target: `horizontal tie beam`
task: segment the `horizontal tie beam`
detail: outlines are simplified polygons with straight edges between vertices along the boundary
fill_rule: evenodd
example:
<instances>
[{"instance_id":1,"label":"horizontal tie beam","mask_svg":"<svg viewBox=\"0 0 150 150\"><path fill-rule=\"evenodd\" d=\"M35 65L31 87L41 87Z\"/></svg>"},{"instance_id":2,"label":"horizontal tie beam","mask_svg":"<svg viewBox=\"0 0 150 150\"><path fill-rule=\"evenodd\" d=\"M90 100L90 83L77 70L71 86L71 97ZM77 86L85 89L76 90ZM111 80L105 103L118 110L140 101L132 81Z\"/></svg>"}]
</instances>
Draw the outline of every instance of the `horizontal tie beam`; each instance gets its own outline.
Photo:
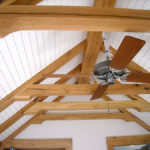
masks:
<instances>
[{"instance_id":1,"label":"horizontal tie beam","mask_svg":"<svg viewBox=\"0 0 150 150\"><path fill-rule=\"evenodd\" d=\"M35 84L28 86L26 89L13 97L14 100L27 100L37 96L68 96L75 95L73 96L82 95L92 95L95 91L97 87L97 85L90 84L92 85L86 84L75 84L77 85L70 84L58 85L60 84L54 85L56 84L52 85L43 84L45 85L39 84ZM129 95L144 94L149 94L150 92L150 84L121 84L110 85L109 87L105 93L106 94L125 94Z\"/></svg>"},{"instance_id":2,"label":"horizontal tie beam","mask_svg":"<svg viewBox=\"0 0 150 150\"><path fill-rule=\"evenodd\" d=\"M138 101L108 101L110 102L103 101L99 102L95 101L97 102L58 102L60 103L54 102L39 102L37 103L33 106L28 109L25 113L26 114L35 114L39 112L45 110L43 111L54 110L91 110L110 109L115 109L130 108L137 109L139 111L150 111L150 104L142 103Z\"/></svg>"},{"instance_id":3,"label":"horizontal tie beam","mask_svg":"<svg viewBox=\"0 0 150 150\"><path fill-rule=\"evenodd\" d=\"M129 9L107 8L96 8L92 7L70 6L18 6L15 5L11 6L0 6L0 22L1 26L0 31L0 37L4 37L10 33L21 30L74 30L95 31L103 31L126 32L150 32L150 10L135 10Z\"/></svg>"}]
</instances>

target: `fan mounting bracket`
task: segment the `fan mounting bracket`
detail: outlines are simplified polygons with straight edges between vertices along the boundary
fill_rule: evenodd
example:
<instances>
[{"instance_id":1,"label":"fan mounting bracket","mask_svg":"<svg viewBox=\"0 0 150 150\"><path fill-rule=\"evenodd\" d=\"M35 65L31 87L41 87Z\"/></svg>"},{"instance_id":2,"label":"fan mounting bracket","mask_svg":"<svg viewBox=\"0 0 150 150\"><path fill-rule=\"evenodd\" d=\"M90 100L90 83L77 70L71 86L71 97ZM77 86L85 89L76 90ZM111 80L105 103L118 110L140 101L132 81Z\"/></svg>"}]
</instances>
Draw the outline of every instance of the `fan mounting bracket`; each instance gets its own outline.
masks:
<instances>
[{"instance_id":1,"label":"fan mounting bracket","mask_svg":"<svg viewBox=\"0 0 150 150\"><path fill-rule=\"evenodd\" d=\"M115 82L115 80L120 78L125 80L127 76L126 70L125 69L121 70L118 70L111 67L109 65L111 61L109 60L105 61L104 61L100 63L95 66L93 74L93 78L100 84L102 84L113 85Z\"/></svg>"}]
</instances>

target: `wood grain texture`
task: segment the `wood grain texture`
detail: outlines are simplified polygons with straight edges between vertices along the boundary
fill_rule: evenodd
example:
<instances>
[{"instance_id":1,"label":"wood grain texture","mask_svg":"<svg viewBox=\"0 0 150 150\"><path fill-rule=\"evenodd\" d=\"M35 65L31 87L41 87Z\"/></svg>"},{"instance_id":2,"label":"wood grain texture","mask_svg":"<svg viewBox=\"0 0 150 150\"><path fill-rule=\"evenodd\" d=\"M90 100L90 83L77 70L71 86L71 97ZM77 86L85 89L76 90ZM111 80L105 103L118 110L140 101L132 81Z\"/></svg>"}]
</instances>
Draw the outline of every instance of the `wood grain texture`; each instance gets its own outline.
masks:
<instances>
[{"instance_id":1,"label":"wood grain texture","mask_svg":"<svg viewBox=\"0 0 150 150\"><path fill-rule=\"evenodd\" d=\"M149 103L149 102L140 96L138 95L128 95L129 98L133 100L137 100L144 103Z\"/></svg>"},{"instance_id":2,"label":"wood grain texture","mask_svg":"<svg viewBox=\"0 0 150 150\"><path fill-rule=\"evenodd\" d=\"M53 110L92 110L109 109L116 109L127 108L131 108L136 109L142 111L150 111L150 105L136 101L110 101L106 102L100 101L102 102L95 101L97 102L58 102L60 103L54 102L39 102L37 103L26 111L25 114L35 114L40 111Z\"/></svg>"},{"instance_id":3,"label":"wood grain texture","mask_svg":"<svg viewBox=\"0 0 150 150\"><path fill-rule=\"evenodd\" d=\"M127 36L125 36L122 42L113 58L110 64L110 65L112 68L120 70L126 68L126 67L135 56L141 49L144 46L145 42L144 40L138 39L133 37Z\"/></svg>"},{"instance_id":4,"label":"wood grain texture","mask_svg":"<svg viewBox=\"0 0 150 150\"><path fill-rule=\"evenodd\" d=\"M133 73L150 73L148 71L141 66L136 63L133 61L132 61L127 65L127 69L128 69ZM127 95L125 95L128 97L133 100L138 100L142 102L148 102L141 97L136 95ZM111 46L110 45L110 50L113 55L115 55L115 54L117 50ZM101 51L105 52L104 51L104 44L101 48ZM116 82L118 85L118 83L121 84L120 82ZM136 96L136 99L135 97Z\"/></svg>"},{"instance_id":5,"label":"wood grain texture","mask_svg":"<svg viewBox=\"0 0 150 150\"><path fill-rule=\"evenodd\" d=\"M16 1L10 4L12 5L35 5L43 1L44 0L14 0Z\"/></svg>"},{"instance_id":6,"label":"wood grain texture","mask_svg":"<svg viewBox=\"0 0 150 150\"><path fill-rule=\"evenodd\" d=\"M120 111L128 114L133 120L134 121L140 125L141 126L148 131L150 131L150 126L141 120L131 113L125 109L120 109ZM149 73L149 72L139 65L137 64L133 61L132 61L127 65L127 69L128 69L133 72L137 73L141 72L139 73ZM141 97L137 95L125 95L128 97L132 100L137 100L143 103L148 103L146 100ZM105 95L104 94L103 99L108 101L112 101L113 100L109 97ZM117 50L110 46L110 49L113 55L115 55L115 54ZM104 50L103 46L101 49L102 50ZM117 82L118 85L118 83L120 84L122 83Z\"/></svg>"},{"instance_id":7,"label":"wood grain texture","mask_svg":"<svg viewBox=\"0 0 150 150\"><path fill-rule=\"evenodd\" d=\"M41 101L45 100L45 97L40 97L36 98L36 99L32 101L28 104L18 111L7 120L1 124L0 125L0 133L1 133L11 126L12 125L22 117L23 117L25 111L27 110L36 103Z\"/></svg>"},{"instance_id":8,"label":"wood grain texture","mask_svg":"<svg viewBox=\"0 0 150 150\"><path fill-rule=\"evenodd\" d=\"M84 74L89 74L91 75L93 71L95 65L99 52L101 46L103 42L103 40L102 36L100 32L88 32L87 39L87 43L85 52L83 56L82 64L81 75ZM87 78L81 78L79 81L80 85L82 83L89 83L89 79Z\"/></svg>"},{"instance_id":9,"label":"wood grain texture","mask_svg":"<svg viewBox=\"0 0 150 150\"><path fill-rule=\"evenodd\" d=\"M2 2L0 2L0 6L6 6L11 4L15 2L17 0L2 0Z\"/></svg>"},{"instance_id":10,"label":"wood grain texture","mask_svg":"<svg viewBox=\"0 0 150 150\"><path fill-rule=\"evenodd\" d=\"M127 65L127 69L128 69L133 72L135 73L137 72L146 73L150 73L148 71L138 64L133 61L132 61ZM110 45L110 49L113 55L115 55L115 54L117 50L111 46ZM103 48L102 47L102 49L103 49Z\"/></svg>"},{"instance_id":11,"label":"wood grain texture","mask_svg":"<svg viewBox=\"0 0 150 150\"><path fill-rule=\"evenodd\" d=\"M20 127L14 132L10 135L3 141L2 140L2 145L4 145L14 138L15 137L25 129L28 127L37 116L43 113L44 112L38 112L35 116L30 119L24 124Z\"/></svg>"},{"instance_id":12,"label":"wood grain texture","mask_svg":"<svg viewBox=\"0 0 150 150\"><path fill-rule=\"evenodd\" d=\"M116 0L95 0L94 5L96 7L105 7L103 8L108 7L114 7L116 3Z\"/></svg>"},{"instance_id":13,"label":"wood grain texture","mask_svg":"<svg viewBox=\"0 0 150 150\"><path fill-rule=\"evenodd\" d=\"M127 65L127 69L128 69L133 73L150 73L148 71L144 69L144 68L133 61L132 61ZM130 99L135 100L133 99L138 100L139 100L139 101L147 103L148 102L141 97L136 95L127 95ZM113 55L115 55L115 54L117 50L110 46L110 49ZM117 83L119 83L118 81Z\"/></svg>"},{"instance_id":14,"label":"wood grain texture","mask_svg":"<svg viewBox=\"0 0 150 150\"><path fill-rule=\"evenodd\" d=\"M73 58L85 50L85 44L86 42L84 41L82 42L73 48L62 56L52 63L38 73L34 76L19 87L15 90L9 94L0 101L0 111L4 110L6 108L14 102L14 98L13 97L20 92L25 89L31 84L35 83L39 83L45 79L45 75L44 77L43 74L53 73L54 72L59 68L68 62Z\"/></svg>"},{"instance_id":15,"label":"wood grain texture","mask_svg":"<svg viewBox=\"0 0 150 150\"><path fill-rule=\"evenodd\" d=\"M91 114L89 113L87 114L51 114L41 115L36 118L33 122L34 123L41 123L47 120L92 120L107 119L116 119L131 120L129 115L124 113L91 113Z\"/></svg>"},{"instance_id":16,"label":"wood grain texture","mask_svg":"<svg viewBox=\"0 0 150 150\"><path fill-rule=\"evenodd\" d=\"M121 109L123 108L119 109L121 112L125 113L130 116L130 120L132 117L132 121L136 122L137 123L141 126L148 131L150 131L150 126L138 118L127 110L125 109ZM111 98L105 95L102 97L102 98L107 101L113 101ZM143 101L142 102L143 104Z\"/></svg>"},{"instance_id":17,"label":"wood grain texture","mask_svg":"<svg viewBox=\"0 0 150 150\"><path fill-rule=\"evenodd\" d=\"M82 65L81 75L82 74L92 74L94 68L99 52L99 50L103 43L102 32L88 32L87 37L87 44L85 52L83 56ZM94 3L94 7L104 7L105 5L105 3L104 0L95 0ZM81 78L79 80L80 85L82 82L82 84L89 83L89 79L85 79ZM104 4L102 4L103 2Z\"/></svg>"},{"instance_id":18,"label":"wood grain texture","mask_svg":"<svg viewBox=\"0 0 150 150\"><path fill-rule=\"evenodd\" d=\"M150 73L131 73L127 76L126 81L131 82L139 82L146 83L150 83Z\"/></svg>"},{"instance_id":19,"label":"wood grain texture","mask_svg":"<svg viewBox=\"0 0 150 150\"><path fill-rule=\"evenodd\" d=\"M150 126L141 120L131 113L125 109L120 109L120 111L128 114L133 120L134 121L140 125L141 126L148 131L150 131ZM133 72L149 73L149 72L139 65L137 64L133 61L132 61L127 65L127 69L128 69ZM125 95L128 97L132 100L137 100L143 103L149 103L141 97L137 95ZM103 99L107 101L111 101L113 100L109 97L105 95L104 94ZM113 55L115 55L115 54L117 50L115 49L111 46L110 45L110 49ZM101 48L101 51L105 52L104 51L104 43ZM112 148L111 146L110 148Z\"/></svg>"},{"instance_id":20,"label":"wood grain texture","mask_svg":"<svg viewBox=\"0 0 150 150\"><path fill-rule=\"evenodd\" d=\"M97 88L97 85L82 84L72 85L74 84L56 85L41 85L35 84L29 86L22 92L14 96L13 98L16 100L20 99L21 100L27 100L33 97L38 96L59 96L84 95L90 95L94 93ZM148 84L116 84L114 85L108 87L108 88L104 94L126 94L130 95L143 94L149 94L150 92L150 85Z\"/></svg>"},{"instance_id":21,"label":"wood grain texture","mask_svg":"<svg viewBox=\"0 0 150 150\"><path fill-rule=\"evenodd\" d=\"M38 97L34 99L34 100L30 102L26 105L13 115L7 120L1 124L0 125L0 133L1 133L11 126L13 124L23 116L25 111L27 110L36 103L39 102L40 102L46 99L47 97L48 96L44 96L42 97ZM81 68L81 65L78 65L78 66L73 69L73 70L68 73L68 74L71 73L71 74L75 73L80 72ZM55 84L62 84L68 81L70 79L62 79L58 80ZM55 98L53 101L53 102L57 102L61 101L64 97L58 96L60 97Z\"/></svg>"},{"instance_id":22,"label":"wood grain texture","mask_svg":"<svg viewBox=\"0 0 150 150\"><path fill-rule=\"evenodd\" d=\"M25 6L7 5L9 6L1 7L0 8L0 14L14 14L12 13L19 14L46 14L67 15L78 15L83 16L85 15L90 16L88 15L95 16L101 16L122 17L126 17L137 18L150 19L150 11L148 10L127 9L119 8L108 8L96 7L78 6Z\"/></svg>"},{"instance_id":23,"label":"wood grain texture","mask_svg":"<svg viewBox=\"0 0 150 150\"><path fill-rule=\"evenodd\" d=\"M102 97L106 91L109 86L110 85L99 85L93 95L91 99L92 100L94 100Z\"/></svg>"},{"instance_id":24,"label":"wood grain texture","mask_svg":"<svg viewBox=\"0 0 150 150\"><path fill-rule=\"evenodd\" d=\"M7 121L0 125L0 132L3 132L5 130L15 122L21 118L24 114L25 111L27 110L36 103L39 102L40 102L46 99L48 97L38 97L33 101L32 101L15 114L7 120ZM7 143L9 141L21 132L30 125L32 124L32 121L39 115L36 115L33 117L18 129L7 138L4 141L4 143ZM79 72L81 69L81 64L78 65L78 66L73 69L73 70L68 73L68 74L71 73L71 74ZM54 84L62 84L68 81L68 79L65 79L63 78L59 80ZM57 98L53 100L53 102L57 102L61 101L64 97L59 96L58 98L57 96ZM41 111L43 112L39 112L36 114L43 114L47 112L45 111ZM67 149L70 150L73 148L71 147L69 145Z\"/></svg>"},{"instance_id":25,"label":"wood grain texture","mask_svg":"<svg viewBox=\"0 0 150 150\"><path fill-rule=\"evenodd\" d=\"M21 139L23 140L12 140L6 144L4 144L4 145L5 148L9 148L13 146L13 147L21 149L30 149L34 148L32 149L45 148L65 148L65 150L72 150L72 139L39 139L33 140L29 139L31 140Z\"/></svg>"},{"instance_id":26,"label":"wood grain texture","mask_svg":"<svg viewBox=\"0 0 150 150\"><path fill-rule=\"evenodd\" d=\"M2 0L2 3L1 1L0 6L3 5L35 5L41 2L42 1L44 0Z\"/></svg>"},{"instance_id":27,"label":"wood grain texture","mask_svg":"<svg viewBox=\"0 0 150 150\"><path fill-rule=\"evenodd\" d=\"M130 136L114 137L107 137L107 146L108 150L114 150L114 147L117 146L123 146L132 145L136 145L149 144L150 142L150 135L141 135L139 136Z\"/></svg>"},{"instance_id":28,"label":"wood grain texture","mask_svg":"<svg viewBox=\"0 0 150 150\"><path fill-rule=\"evenodd\" d=\"M150 32L150 10L133 10L125 9L107 8L103 8L81 7L77 7L53 6L15 6L11 5L11 6L0 7L0 22L1 26L0 31L0 37L4 37L10 33L20 30L73 30L96 31L104 31L135 32Z\"/></svg>"},{"instance_id":29,"label":"wood grain texture","mask_svg":"<svg viewBox=\"0 0 150 150\"><path fill-rule=\"evenodd\" d=\"M78 73L79 74L46 74L45 77L54 78L88 78L88 80L91 76L92 75L88 75L84 74L83 75Z\"/></svg>"}]
</instances>

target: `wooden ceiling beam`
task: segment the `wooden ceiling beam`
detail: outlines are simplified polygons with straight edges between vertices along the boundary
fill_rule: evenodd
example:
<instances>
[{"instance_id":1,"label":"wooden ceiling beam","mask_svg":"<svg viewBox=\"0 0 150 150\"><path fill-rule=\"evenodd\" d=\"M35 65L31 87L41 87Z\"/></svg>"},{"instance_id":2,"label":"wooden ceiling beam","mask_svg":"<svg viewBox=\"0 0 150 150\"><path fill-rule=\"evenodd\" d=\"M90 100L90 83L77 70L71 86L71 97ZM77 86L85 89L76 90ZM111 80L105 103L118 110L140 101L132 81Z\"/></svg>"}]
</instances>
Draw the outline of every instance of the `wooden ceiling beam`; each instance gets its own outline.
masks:
<instances>
[{"instance_id":1,"label":"wooden ceiling beam","mask_svg":"<svg viewBox=\"0 0 150 150\"><path fill-rule=\"evenodd\" d=\"M16 1L10 4L12 5L35 5L43 1L44 0L14 0Z\"/></svg>"},{"instance_id":2,"label":"wooden ceiling beam","mask_svg":"<svg viewBox=\"0 0 150 150\"><path fill-rule=\"evenodd\" d=\"M4 122L0 124L0 133L1 133L11 126L12 125L22 117L24 116L24 112L27 110L36 103L41 101L45 100L45 97L39 97L37 98L36 98L30 102L28 102L30 103L26 105L14 114Z\"/></svg>"},{"instance_id":3,"label":"wooden ceiling beam","mask_svg":"<svg viewBox=\"0 0 150 150\"><path fill-rule=\"evenodd\" d=\"M101 45L102 47L103 39L101 33L102 32L88 32L87 39L87 43L85 52L84 52L82 64L81 74L87 74L91 75L93 71L93 69L95 65L99 52ZM79 81L80 84L87 83L87 84L89 83L89 79L87 78L80 78Z\"/></svg>"},{"instance_id":4,"label":"wooden ceiling beam","mask_svg":"<svg viewBox=\"0 0 150 150\"><path fill-rule=\"evenodd\" d=\"M46 97L44 96L42 97L38 97L33 100L26 105L18 111L7 120L1 124L0 125L0 133L1 133L11 126L13 124L22 117L23 117L25 111L27 110L32 106L38 102L41 102L47 98L47 95ZM79 73L81 69L81 65L78 65L78 66L73 69L73 70L68 73L69 74ZM64 78L63 78L59 80L54 84L62 84L68 81L70 79ZM61 101L64 97L60 96L56 98L53 100L53 102L57 102Z\"/></svg>"},{"instance_id":5,"label":"wooden ceiling beam","mask_svg":"<svg viewBox=\"0 0 150 150\"><path fill-rule=\"evenodd\" d=\"M150 11L148 10L127 9L123 8L111 8L105 7L106 8L98 7L77 6L25 6L27 5L20 6L12 5L8 5L5 7L0 7L0 14L14 14L12 13L19 14L48 14L65 15L69 15L90 16L88 15L94 16L98 16L110 17L108 16L115 17L123 17L137 18L150 19ZM23 9L24 7L24 11Z\"/></svg>"},{"instance_id":6,"label":"wooden ceiling beam","mask_svg":"<svg viewBox=\"0 0 150 150\"><path fill-rule=\"evenodd\" d=\"M71 84L59 85L51 85L43 84L45 85L39 84L35 84L27 87L25 90L13 97L15 101L16 100L27 100L32 98L36 96L68 96L75 95L73 96L82 95L92 95L95 91L98 85L80 84L75 85ZM109 86L105 94L126 94L130 95L141 94L149 94L150 92L150 84L116 84L112 86Z\"/></svg>"},{"instance_id":7,"label":"wooden ceiling beam","mask_svg":"<svg viewBox=\"0 0 150 150\"><path fill-rule=\"evenodd\" d=\"M0 6L6 6L11 4L15 2L17 0L2 0L2 2L0 2Z\"/></svg>"},{"instance_id":8,"label":"wooden ceiling beam","mask_svg":"<svg viewBox=\"0 0 150 150\"><path fill-rule=\"evenodd\" d=\"M3 6L6 5L35 5L41 2L42 1L44 0L2 0L2 3L1 1L0 6L3 5Z\"/></svg>"},{"instance_id":9,"label":"wooden ceiling beam","mask_svg":"<svg viewBox=\"0 0 150 150\"><path fill-rule=\"evenodd\" d=\"M107 137L107 150L114 150L114 147L123 146L138 145L149 144L150 142L150 135L138 135L134 136L124 136L116 137L118 136L114 137Z\"/></svg>"},{"instance_id":10,"label":"wooden ceiling beam","mask_svg":"<svg viewBox=\"0 0 150 150\"><path fill-rule=\"evenodd\" d=\"M46 99L48 97L38 97L33 101L32 101L20 110L6 121L0 125L0 133L1 133L9 127L18 120L22 117L23 117L25 111L27 110L36 103L39 102L40 102ZM34 119L40 115L37 115L33 117L23 125L19 128L7 138L5 139L3 144L6 144L7 143L16 136L20 133L26 128L30 125L32 124L32 120L34 123ZM81 64L80 64L67 74L73 74L79 72L80 72L81 68ZM63 78L59 80L54 84L62 84L68 81L70 79L64 78ZM64 97L60 96L56 98L53 101L53 102L57 102L61 101ZM36 114L41 114L41 115L46 113L46 111L43 111Z\"/></svg>"},{"instance_id":11,"label":"wooden ceiling beam","mask_svg":"<svg viewBox=\"0 0 150 150\"><path fill-rule=\"evenodd\" d=\"M99 51L102 46L103 42L102 32L88 32L87 37L87 44L86 49L83 56L82 65L81 74L89 74L91 75L93 71L97 58L99 54ZM104 0L95 0L94 3L94 7L114 7L116 0L106 0L108 1ZM89 83L89 79L81 78L80 77L79 82L81 84Z\"/></svg>"},{"instance_id":12,"label":"wooden ceiling beam","mask_svg":"<svg viewBox=\"0 0 150 150\"><path fill-rule=\"evenodd\" d=\"M38 116L33 122L34 123L41 123L48 120L92 120L107 119L118 119L129 120L129 121L131 120L129 115L125 113L89 113L87 114L47 114Z\"/></svg>"},{"instance_id":13,"label":"wooden ceiling beam","mask_svg":"<svg viewBox=\"0 0 150 150\"><path fill-rule=\"evenodd\" d=\"M33 117L30 119L24 124L20 127L14 132L9 136L2 142L2 146L3 146L15 137L25 129L30 125L35 118L41 114L43 114L43 112L40 112L38 113Z\"/></svg>"},{"instance_id":14,"label":"wooden ceiling beam","mask_svg":"<svg viewBox=\"0 0 150 150\"><path fill-rule=\"evenodd\" d=\"M13 97L20 92L25 89L31 84L35 83L39 83L45 79L46 78L42 75L45 74L52 73L54 72L68 62L73 58L85 50L86 41L83 41L62 56L42 70L37 74L27 81L22 85L15 90L9 94L4 98L0 101L0 111L2 111L14 102L14 101Z\"/></svg>"},{"instance_id":15,"label":"wooden ceiling beam","mask_svg":"<svg viewBox=\"0 0 150 150\"><path fill-rule=\"evenodd\" d=\"M148 131L150 131L150 126L138 118L127 110L125 109L119 109L120 111L130 116L130 120L132 117L132 121L136 122L138 124ZM111 98L105 95L106 96L101 97L105 100L108 101L113 101Z\"/></svg>"},{"instance_id":16,"label":"wooden ceiling beam","mask_svg":"<svg viewBox=\"0 0 150 150\"><path fill-rule=\"evenodd\" d=\"M54 110L92 110L109 109L118 109L127 108L131 108L145 112L147 111L148 113L150 110L150 103L149 105L144 103L142 103L138 101L109 101L107 102L103 101L99 102L97 101L95 102L58 102L60 103L54 102L38 102L33 106L26 111L25 114L37 114L35 113L45 110L43 111Z\"/></svg>"},{"instance_id":17,"label":"wooden ceiling beam","mask_svg":"<svg viewBox=\"0 0 150 150\"><path fill-rule=\"evenodd\" d=\"M70 138L58 139L58 138L56 139L21 139L17 140L17 139L12 140L8 143L4 145L4 146L5 149L9 149L11 147L15 147L15 149L20 150L20 149L23 150L44 150L42 149L51 150L72 150L72 139Z\"/></svg>"},{"instance_id":18,"label":"wooden ceiling beam","mask_svg":"<svg viewBox=\"0 0 150 150\"><path fill-rule=\"evenodd\" d=\"M10 33L20 30L75 30L94 31L98 31L133 32L150 32L150 10L134 10L128 9L106 8L100 8L69 6L26 6L8 5L10 6L0 7L0 22L1 26L0 31L0 37L4 37Z\"/></svg>"},{"instance_id":19,"label":"wooden ceiling beam","mask_svg":"<svg viewBox=\"0 0 150 150\"><path fill-rule=\"evenodd\" d=\"M96 7L105 7L103 8L108 7L114 7L116 3L116 0L95 0L94 5Z\"/></svg>"}]
</instances>

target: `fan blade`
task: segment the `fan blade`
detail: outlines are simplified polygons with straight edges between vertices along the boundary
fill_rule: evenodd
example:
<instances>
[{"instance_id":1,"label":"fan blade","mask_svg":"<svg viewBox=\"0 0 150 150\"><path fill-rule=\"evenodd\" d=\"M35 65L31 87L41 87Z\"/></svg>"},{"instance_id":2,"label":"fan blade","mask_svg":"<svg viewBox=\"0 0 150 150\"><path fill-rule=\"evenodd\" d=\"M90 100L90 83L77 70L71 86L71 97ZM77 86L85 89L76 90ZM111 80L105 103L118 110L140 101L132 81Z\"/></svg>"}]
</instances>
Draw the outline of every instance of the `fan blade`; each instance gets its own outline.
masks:
<instances>
[{"instance_id":1,"label":"fan blade","mask_svg":"<svg viewBox=\"0 0 150 150\"><path fill-rule=\"evenodd\" d=\"M91 76L92 75L88 75L74 74L46 74L42 76L45 76L43 77L57 78L90 78Z\"/></svg>"},{"instance_id":2,"label":"fan blade","mask_svg":"<svg viewBox=\"0 0 150 150\"><path fill-rule=\"evenodd\" d=\"M131 82L137 82L150 83L150 73L132 73L127 76L126 81Z\"/></svg>"},{"instance_id":3,"label":"fan blade","mask_svg":"<svg viewBox=\"0 0 150 150\"><path fill-rule=\"evenodd\" d=\"M145 41L140 39L135 38L130 36L126 36L123 40L118 50L112 60L110 64L110 65L112 68L120 70L126 68L126 67L135 56L140 50L144 45L145 43Z\"/></svg>"},{"instance_id":4,"label":"fan blade","mask_svg":"<svg viewBox=\"0 0 150 150\"><path fill-rule=\"evenodd\" d=\"M98 98L101 98L107 89L108 87L108 85L101 85L103 86L99 85L92 97L91 100L94 100Z\"/></svg>"}]
</instances>

